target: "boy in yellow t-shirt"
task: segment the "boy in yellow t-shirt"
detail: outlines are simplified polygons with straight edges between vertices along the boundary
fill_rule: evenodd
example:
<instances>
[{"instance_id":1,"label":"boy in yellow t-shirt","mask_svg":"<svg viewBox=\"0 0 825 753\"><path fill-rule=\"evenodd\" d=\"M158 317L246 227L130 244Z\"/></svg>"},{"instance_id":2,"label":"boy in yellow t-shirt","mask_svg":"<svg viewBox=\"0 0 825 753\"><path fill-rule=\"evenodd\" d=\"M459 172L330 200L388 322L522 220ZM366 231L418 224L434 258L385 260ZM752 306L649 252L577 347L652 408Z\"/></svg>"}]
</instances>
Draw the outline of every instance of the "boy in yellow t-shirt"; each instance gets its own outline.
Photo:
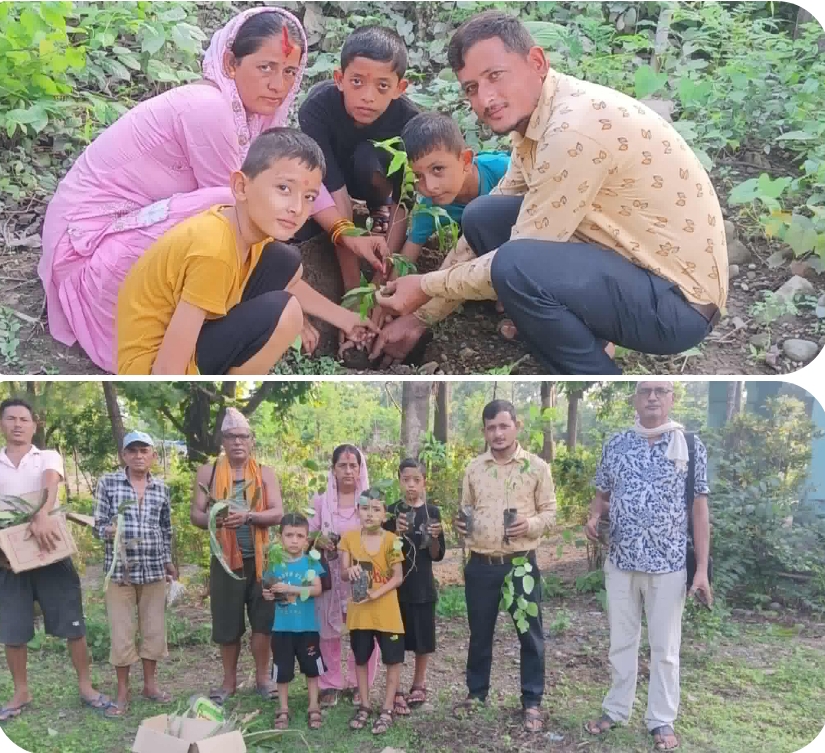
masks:
<instances>
[{"instance_id":1,"label":"boy in yellow t-shirt","mask_svg":"<svg viewBox=\"0 0 825 753\"><path fill-rule=\"evenodd\" d=\"M350 644L355 659L358 687L361 703L350 723L350 728L356 730L363 729L370 717L368 665L376 640L381 650L382 660L387 668L386 691L381 713L371 728L374 735L383 734L392 726L396 695L399 691L401 670L404 659L404 629L396 590L403 580L402 563L404 558L400 538L381 527L386 515L385 505L378 490L370 489L362 494L358 502L361 528L344 534L339 545L343 578L353 583L353 596L347 605L347 627L350 632ZM358 588L364 584L364 579L368 580L367 589Z\"/></svg>"},{"instance_id":2,"label":"boy in yellow t-shirt","mask_svg":"<svg viewBox=\"0 0 825 753\"><path fill-rule=\"evenodd\" d=\"M313 315L333 324L360 343L369 340L373 325L323 297L302 280L301 252L286 243L305 222L320 188L325 168L323 153L312 139L293 128L274 128L260 134L252 143L241 169L230 174L230 186L236 203L232 206L216 206L173 227L152 245L130 271L119 291L117 309L117 366L118 374L267 374L305 327L304 314Z\"/></svg>"}]
</instances>

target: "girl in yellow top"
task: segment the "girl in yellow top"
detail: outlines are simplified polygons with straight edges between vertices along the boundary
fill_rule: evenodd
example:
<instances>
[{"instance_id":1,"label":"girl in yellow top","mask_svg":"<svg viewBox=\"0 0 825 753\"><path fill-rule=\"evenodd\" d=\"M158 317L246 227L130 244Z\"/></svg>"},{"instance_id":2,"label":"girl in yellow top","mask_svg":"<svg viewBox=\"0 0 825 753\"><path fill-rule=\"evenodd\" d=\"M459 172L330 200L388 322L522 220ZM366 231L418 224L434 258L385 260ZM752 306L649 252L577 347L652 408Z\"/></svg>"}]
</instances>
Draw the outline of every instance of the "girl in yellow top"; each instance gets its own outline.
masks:
<instances>
[{"instance_id":1,"label":"girl in yellow top","mask_svg":"<svg viewBox=\"0 0 825 753\"><path fill-rule=\"evenodd\" d=\"M355 659L357 680L361 703L350 723L352 730L363 729L370 717L368 670L368 664L377 640L383 661L387 668L386 691L381 713L371 728L374 735L383 734L392 726L396 695L400 686L401 667L404 661L404 629L396 590L403 580L402 567L403 556L400 538L381 527L386 515L384 502L375 489L363 493L359 500L359 515L362 529L346 532L339 544L342 572L345 579L351 582L359 581L365 571L370 578L365 600L357 602L350 600L347 610L347 627L350 632L351 648Z\"/></svg>"},{"instance_id":2,"label":"girl in yellow top","mask_svg":"<svg viewBox=\"0 0 825 753\"><path fill-rule=\"evenodd\" d=\"M300 251L285 244L304 223L319 192L325 168L323 154L314 140L292 128L275 128L264 132L253 141L242 167L229 177L236 205L214 207L175 226L152 245L130 271L119 291L117 311L117 361L119 374L220 374L267 374L302 331L305 312L329 322L360 342L368 340L375 329L370 322L361 322L358 315L332 303L303 281Z\"/></svg>"}]
</instances>

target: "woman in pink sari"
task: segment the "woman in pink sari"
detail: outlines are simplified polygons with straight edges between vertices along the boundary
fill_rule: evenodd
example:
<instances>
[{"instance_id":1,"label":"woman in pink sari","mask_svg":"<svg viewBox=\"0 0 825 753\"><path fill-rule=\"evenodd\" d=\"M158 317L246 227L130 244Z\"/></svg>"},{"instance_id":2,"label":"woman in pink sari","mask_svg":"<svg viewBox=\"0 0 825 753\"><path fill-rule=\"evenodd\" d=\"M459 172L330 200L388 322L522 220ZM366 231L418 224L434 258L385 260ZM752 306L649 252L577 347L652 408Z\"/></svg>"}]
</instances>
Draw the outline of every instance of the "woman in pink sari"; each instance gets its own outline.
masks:
<instances>
[{"instance_id":1,"label":"woman in pink sari","mask_svg":"<svg viewBox=\"0 0 825 753\"><path fill-rule=\"evenodd\" d=\"M350 597L350 585L342 580L340 570L340 559L336 558L328 563L333 587L314 599L320 630L320 646L327 672L319 678L321 707L336 705L340 691L354 690L354 705L359 705L354 657L349 650L346 671L342 671L341 649L342 635L345 631L347 602ZM366 460L355 446L345 444L334 448L326 493L314 498L315 514L310 522L310 530L319 532L328 539L331 534L341 535L347 531L359 529L358 497L369 488ZM377 669L380 653L377 646L368 664L369 685L372 687Z\"/></svg>"},{"instance_id":2,"label":"woman in pink sari","mask_svg":"<svg viewBox=\"0 0 825 753\"><path fill-rule=\"evenodd\" d=\"M98 367L113 372L115 365L114 326L118 290L128 271L148 247L174 225L216 204L233 204L228 177L241 166L253 138L268 128L285 125L305 68L307 44L302 26L292 14L278 8L262 7L246 9L214 34L203 62L203 80L173 89L139 104L96 138L81 155L60 184L47 210L43 232L43 255L37 268L46 292L50 335L67 346L78 342ZM322 228L328 229L339 215L330 196L323 187L312 215ZM357 255L368 257L372 253L359 237L341 239Z\"/></svg>"}]
</instances>

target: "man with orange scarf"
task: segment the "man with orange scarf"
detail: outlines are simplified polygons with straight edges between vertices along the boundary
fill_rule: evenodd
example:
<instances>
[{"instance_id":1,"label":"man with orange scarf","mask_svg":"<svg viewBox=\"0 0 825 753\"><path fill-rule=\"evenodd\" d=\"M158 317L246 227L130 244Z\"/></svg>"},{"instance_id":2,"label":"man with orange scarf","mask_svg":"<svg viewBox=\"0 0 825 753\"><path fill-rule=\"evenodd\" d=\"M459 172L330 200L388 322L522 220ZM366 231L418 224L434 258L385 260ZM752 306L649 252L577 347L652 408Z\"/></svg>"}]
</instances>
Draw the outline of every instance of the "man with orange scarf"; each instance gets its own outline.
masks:
<instances>
[{"instance_id":1,"label":"man with orange scarf","mask_svg":"<svg viewBox=\"0 0 825 753\"><path fill-rule=\"evenodd\" d=\"M192 523L199 528L208 529L208 498L201 487L207 487L214 499L239 499L249 510L232 511L220 522L217 534L226 562L239 579L230 576L214 556L210 562L210 587L213 642L220 644L224 675L222 686L210 691L210 698L220 704L235 693L237 685L237 666L241 648L241 639L245 632L244 608L248 615L251 632L251 648L255 663L257 693L266 698L276 697L276 689L269 680L270 652L270 635L274 619L274 603L263 600L261 583L266 548L269 541L269 528L278 524L283 514L282 499L278 482L272 469L258 464L252 456L253 436L248 420L236 409L228 408L221 426L223 452L215 462L202 465L197 473L190 516Z\"/></svg>"}]
</instances>

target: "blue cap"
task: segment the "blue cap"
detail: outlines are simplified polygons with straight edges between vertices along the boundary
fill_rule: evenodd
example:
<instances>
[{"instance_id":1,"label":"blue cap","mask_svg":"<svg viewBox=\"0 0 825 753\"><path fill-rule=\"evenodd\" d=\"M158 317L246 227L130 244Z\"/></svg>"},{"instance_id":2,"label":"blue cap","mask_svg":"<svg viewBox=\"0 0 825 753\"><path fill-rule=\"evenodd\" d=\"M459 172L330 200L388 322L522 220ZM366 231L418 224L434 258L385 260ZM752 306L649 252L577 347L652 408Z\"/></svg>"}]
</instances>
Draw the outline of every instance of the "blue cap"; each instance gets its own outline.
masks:
<instances>
[{"instance_id":1,"label":"blue cap","mask_svg":"<svg viewBox=\"0 0 825 753\"><path fill-rule=\"evenodd\" d=\"M139 431L131 431L124 438L122 447L124 449L134 443L142 443L154 447L154 443L151 437L147 433Z\"/></svg>"}]
</instances>

